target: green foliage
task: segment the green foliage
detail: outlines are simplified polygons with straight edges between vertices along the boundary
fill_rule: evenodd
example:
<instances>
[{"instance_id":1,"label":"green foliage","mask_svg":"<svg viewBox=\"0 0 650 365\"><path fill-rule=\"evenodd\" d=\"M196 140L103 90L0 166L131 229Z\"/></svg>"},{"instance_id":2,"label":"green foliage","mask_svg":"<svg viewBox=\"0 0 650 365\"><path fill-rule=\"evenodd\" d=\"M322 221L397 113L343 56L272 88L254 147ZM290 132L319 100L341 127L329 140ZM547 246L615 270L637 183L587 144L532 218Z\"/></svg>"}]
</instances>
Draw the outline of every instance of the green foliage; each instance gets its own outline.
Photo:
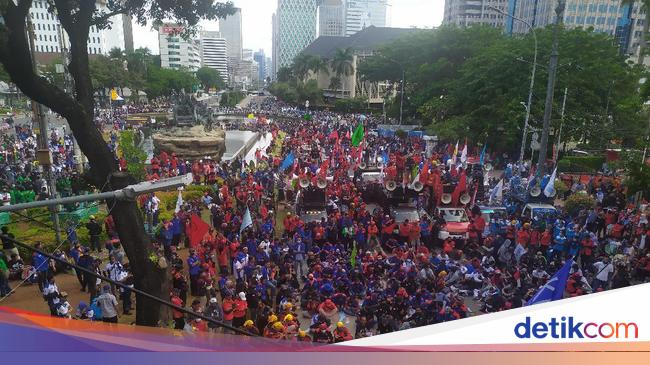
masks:
<instances>
[{"instance_id":1,"label":"green foliage","mask_svg":"<svg viewBox=\"0 0 650 365\"><path fill-rule=\"evenodd\" d=\"M564 207L569 214L573 216L580 212L581 210L588 209L592 208L596 206L596 201L594 197L588 194L584 193L576 193L571 195L566 199L564 203Z\"/></svg>"},{"instance_id":2,"label":"green foliage","mask_svg":"<svg viewBox=\"0 0 650 365\"><path fill-rule=\"evenodd\" d=\"M633 195L637 192L642 192L644 196L647 200L650 195L650 166L646 163L642 163L642 159L643 155L642 152L636 151L629 151L622 154L621 158L623 167L625 171L625 184L628 188L628 195Z\"/></svg>"},{"instance_id":3,"label":"green foliage","mask_svg":"<svg viewBox=\"0 0 650 365\"><path fill-rule=\"evenodd\" d=\"M6 82L10 82L11 79L9 75L5 70L2 64L0 64L0 81Z\"/></svg>"},{"instance_id":4,"label":"green foliage","mask_svg":"<svg viewBox=\"0 0 650 365\"><path fill-rule=\"evenodd\" d=\"M605 160L604 156L567 156L558 161L558 170L562 172L595 172L600 171Z\"/></svg>"},{"instance_id":5,"label":"green foliage","mask_svg":"<svg viewBox=\"0 0 650 365\"><path fill-rule=\"evenodd\" d=\"M358 113L367 111L368 105L368 99L364 97L357 97L350 99L340 99L336 101L334 106L334 110L341 112L352 113Z\"/></svg>"},{"instance_id":6,"label":"green foliage","mask_svg":"<svg viewBox=\"0 0 650 365\"><path fill-rule=\"evenodd\" d=\"M220 102L220 106L230 107L234 107L245 98L245 94L239 91L230 91L232 92L227 92L222 94Z\"/></svg>"},{"instance_id":7,"label":"green foliage","mask_svg":"<svg viewBox=\"0 0 650 365\"><path fill-rule=\"evenodd\" d=\"M194 85L198 85L198 81L192 73L186 70L165 69L152 65L148 70L145 89L149 98L154 98L160 96L168 96L173 91L179 92L183 90L189 92L193 89Z\"/></svg>"},{"instance_id":8,"label":"green foliage","mask_svg":"<svg viewBox=\"0 0 650 365\"><path fill-rule=\"evenodd\" d=\"M424 120L430 131L445 139L454 140L468 138L470 143L485 142L501 150L518 150L525 111L521 104L528 96L534 50L532 35L510 36L494 28L478 26L459 28L451 26L444 26L432 31L417 32L381 49L378 56L368 58L359 65L358 72L366 79L372 81L388 80L399 86L402 64L406 73L404 115L414 115ZM564 29L559 32L560 67L557 74L556 95L561 95L564 88L569 88L562 134L564 141L584 142L591 148L604 148L614 140L625 146L634 144L644 125L641 109L642 103L637 89L642 68L629 65L624 56L619 54L616 44L609 35L581 29ZM548 74L544 66L549 58L552 40L552 28L537 29L538 47L537 67L530 123L534 128L541 128ZM559 128L562 97L555 97L552 118L552 129ZM386 107L394 116L399 97Z\"/></svg>"},{"instance_id":9,"label":"green foliage","mask_svg":"<svg viewBox=\"0 0 650 365\"><path fill-rule=\"evenodd\" d=\"M121 155L127 162L127 169L130 174L139 181L143 181L146 175L145 164L148 155L138 145L135 139L135 132L132 130L127 130L120 133L119 140L119 151Z\"/></svg>"},{"instance_id":10,"label":"green foliage","mask_svg":"<svg viewBox=\"0 0 650 365\"><path fill-rule=\"evenodd\" d=\"M556 195L559 196L563 196L569 189L565 182L559 179L556 179L553 186L556 192Z\"/></svg>"},{"instance_id":11,"label":"green foliage","mask_svg":"<svg viewBox=\"0 0 650 365\"><path fill-rule=\"evenodd\" d=\"M215 88L219 90L227 88L223 79L217 70L209 67L202 67L196 71L196 76L201 82L205 91L206 91L210 88Z\"/></svg>"},{"instance_id":12,"label":"green foliage","mask_svg":"<svg viewBox=\"0 0 650 365\"><path fill-rule=\"evenodd\" d=\"M178 195L178 191L169 191L165 192L157 192L156 195L160 200L160 219L170 220L173 217L177 201ZM212 187L201 185L191 185L186 187L182 194L183 198L183 201L187 202L199 199L207 192L211 193L214 191Z\"/></svg>"},{"instance_id":13,"label":"green foliage","mask_svg":"<svg viewBox=\"0 0 650 365\"><path fill-rule=\"evenodd\" d=\"M300 105L304 105L305 101L309 100L311 106L322 105L322 91L318 86L317 81L312 79L304 83L293 79L291 82L276 82L269 87L269 91L278 98L286 102Z\"/></svg>"}]
</instances>

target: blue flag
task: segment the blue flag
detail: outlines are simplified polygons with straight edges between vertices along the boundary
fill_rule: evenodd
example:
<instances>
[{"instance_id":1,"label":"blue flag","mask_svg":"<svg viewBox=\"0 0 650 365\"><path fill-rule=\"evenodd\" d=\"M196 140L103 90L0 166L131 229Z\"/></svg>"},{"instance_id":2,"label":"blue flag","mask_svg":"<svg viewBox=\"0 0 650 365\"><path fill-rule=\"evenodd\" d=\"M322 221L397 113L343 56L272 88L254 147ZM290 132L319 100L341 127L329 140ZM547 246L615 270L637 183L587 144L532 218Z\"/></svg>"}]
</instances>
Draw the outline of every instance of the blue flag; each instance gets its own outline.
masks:
<instances>
[{"instance_id":1,"label":"blue flag","mask_svg":"<svg viewBox=\"0 0 650 365\"><path fill-rule=\"evenodd\" d=\"M481 166L484 165L484 159L486 151L486 148L487 144L485 144L480 155L480 164Z\"/></svg>"},{"instance_id":2,"label":"blue flag","mask_svg":"<svg viewBox=\"0 0 650 365\"><path fill-rule=\"evenodd\" d=\"M285 158L280 166L280 171L283 171L294 164L295 157L293 153L294 152L290 152Z\"/></svg>"},{"instance_id":3,"label":"blue flag","mask_svg":"<svg viewBox=\"0 0 650 365\"><path fill-rule=\"evenodd\" d=\"M252 220L249 208L247 207L246 211L244 215L240 229L240 235L246 227L253 225L252 224Z\"/></svg>"},{"instance_id":4,"label":"blue flag","mask_svg":"<svg viewBox=\"0 0 650 365\"><path fill-rule=\"evenodd\" d=\"M554 275L548 281L527 303L526 306L562 299L565 289L571 268L574 262L573 259L569 259L561 269Z\"/></svg>"}]
</instances>

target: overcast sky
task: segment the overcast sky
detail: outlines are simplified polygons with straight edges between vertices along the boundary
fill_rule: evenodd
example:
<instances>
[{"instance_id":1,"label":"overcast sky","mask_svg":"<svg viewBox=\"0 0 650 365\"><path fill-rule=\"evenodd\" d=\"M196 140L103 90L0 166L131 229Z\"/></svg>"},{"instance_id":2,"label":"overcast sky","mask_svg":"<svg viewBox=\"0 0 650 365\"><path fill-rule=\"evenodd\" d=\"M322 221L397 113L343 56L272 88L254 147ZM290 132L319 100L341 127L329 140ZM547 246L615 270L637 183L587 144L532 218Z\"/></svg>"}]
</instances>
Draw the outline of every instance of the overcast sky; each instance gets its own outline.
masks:
<instances>
[{"instance_id":1,"label":"overcast sky","mask_svg":"<svg viewBox=\"0 0 650 365\"><path fill-rule=\"evenodd\" d=\"M271 53L272 45L271 27L271 18L277 7L277 0L234 0L234 5L242 9L243 33L243 47L255 50L264 49L268 57ZM394 27L407 27L430 28L441 24L443 16L444 0L389 0L389 21L387 25ZM157 32L134 24L134 47L148 47L154 54L158 54L158 37ZM216 21L201 23L204 30L218 30L218 25Z\"/></svg>"}]
</instances>

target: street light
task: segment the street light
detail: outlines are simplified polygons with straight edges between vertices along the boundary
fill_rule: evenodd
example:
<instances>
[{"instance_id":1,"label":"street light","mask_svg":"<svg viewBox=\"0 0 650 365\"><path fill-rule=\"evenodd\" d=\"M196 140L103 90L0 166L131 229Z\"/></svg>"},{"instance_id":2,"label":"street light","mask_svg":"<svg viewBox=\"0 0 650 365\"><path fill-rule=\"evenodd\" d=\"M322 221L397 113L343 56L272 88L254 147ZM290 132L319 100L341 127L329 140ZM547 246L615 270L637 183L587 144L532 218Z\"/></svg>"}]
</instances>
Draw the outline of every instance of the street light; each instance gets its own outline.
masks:
<instances>
[{"instance_id":1,"label":"street light","mask_svg":"<svg viewBox=\"0 0 650 365\"><path fill-rule=\"evenodd\" d=\"M520 22L527 26L533 36L534 42L534 54L529 90L528 101L526 107L526 114L525 118L519 159L520 164L523 160L524 154L531 109L532 98L537 64L538 44L536 34L533 26L528 22L493 6L487 5L486 7Z\"/></svg>"},{"instance_id":2,"label":"street light","mask_svg":"<svg viewBox=\"0 0 650 365\"><path fill-rule=\"evenodd\" d=\"M383 58L400 66L402 74L401 86L400 99L400 108L399 125L402 125L403 109L404 94L405 74L405 70L403 65L399 62L393 59L389 58L385 56L380 53L376 54Z\"/></svg>"}]
</instances>

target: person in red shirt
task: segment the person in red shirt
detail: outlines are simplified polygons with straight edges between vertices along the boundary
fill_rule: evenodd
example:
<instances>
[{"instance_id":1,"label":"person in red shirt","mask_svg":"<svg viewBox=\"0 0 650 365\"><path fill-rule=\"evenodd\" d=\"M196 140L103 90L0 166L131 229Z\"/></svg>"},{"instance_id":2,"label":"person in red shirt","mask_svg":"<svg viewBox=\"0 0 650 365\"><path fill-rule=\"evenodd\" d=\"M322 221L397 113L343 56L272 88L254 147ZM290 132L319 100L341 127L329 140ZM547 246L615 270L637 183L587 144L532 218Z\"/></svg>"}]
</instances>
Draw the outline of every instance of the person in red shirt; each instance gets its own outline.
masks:
<instances>
[{"instance_id":1,"label":"person in red shirt","mask_svg":"<svg viewBox=\"0 0 650 365\"><path fill-rule=\"evenodd\" d=\"M417 248L421 245L420 238L420 227L419 222L415 221L411 223L409 229L409 242Z\"/></svg>"},{"instance_id":2,"label":"person in red shirt","mask_svg":"<svg viewBox=\"0 0 650 365\"><path fill-rule=\"evenodd\" d=\"M519 230L518 229L517 234L516 243L520 245L524 248L526 248L530 240L530 224L528 223L524 223L523 227Z\"/></svg>"},{"instance_id":3,"label":"person in red shirt","mask_svg":"<svg viewBox=\"0 0 650 365\"><path fill-rule=\"evenodd\" d=\"M550 228L547 228L542 234L540 238L540 249L545 253L548 249L552 240L552 234Z\"/></svg>"},{"instance_id":4,"label":"person in red shirt","mask_svg":"<svg viewBox=\"0 0 650 365\"><path fill-rule=\"evenodd\" d=\"M479 245L482 245L483 241L483 233L485 229L486 225L486 223L482 215L479 214L474 218L473 225L475 231L477 236Z\"/></svg>"},{"instance_id":5,"label":"person in red shirt","mask_svg":"<svg viewBox=\"0 0 650 365\"><path fill-rule=\"evenodd\" d=\"M371 218L369 223L368 226L367 232L368 236L367 243L368 241L368 247L372 248L378 245L378 229L374 219L375 218Z\"/></svg>"},{"instance_id":6,"label":"person in red shirt","mask_svg":"<svg viewBox=\"0 0 650 365\"><path fill-rule=\"evenodd\" d=\"M237 328L242 327L246 319L246 315L248 307L246 296L244 292L240 292L237 297L234 301L233 320L232 325Z\"/></svg>"},{"instance_id":7,"label":"person in red shirt","mask_svg":"<svg viewBox=\"0 0 650 365\"><path fill-rule=\"evenodd\" d=\"M314 241L317 245L321 245L324 241L325 234L325 230L321 223L319 223L314 227L313 234Z\"/></svg>"},{"instance_id":8,"label":"person in red shirt","mask_svg":"<svg viewBox=\"0 0 650 365\"><path fill-rule=\"evenodd\" d=\"M222 306L223 312L223 319L226 324L232 325L234 317L234 312L236 308L236 303L233 297L232 293L228 292L223 300Z\"/></svg>"},{"instance_id":9,"label":"person in red shirt","mask_svg":"<svg viewBox=\"0 0 650 365\"><path fill-rule=\"evenodd\" d=\"M452 252L455 247L455 241L450 237L448 237L444 240L443 245L443 252L447 254L448 255Z\"/></svg>"},{"instance_id":10,"label":"person in red shirt","mask_svg":"<svg viewBox=\"0 0 650 365\"><path fill-rule=\"evenodd\" d=\"M181 330L184 329L185 325L184 313L174 308L172 313L175 324L174 330L175 329ZM172 304L173 304L179 307L183 307L184 305L183 301L179 298L179 289L174 289L170 300Z\"/></svg>"},{"instance_id":11,"label":"person in red shirt","mask_svg":"<svg viewBox=\"0 0 650 365\"><path fill-rule=\"evenodd\" d=\"M408 219L407 218L404 222L399 225L399 235L402 242L409 242L409 238L410 234L411 226Z\"/></svg>"}]
</instances>

